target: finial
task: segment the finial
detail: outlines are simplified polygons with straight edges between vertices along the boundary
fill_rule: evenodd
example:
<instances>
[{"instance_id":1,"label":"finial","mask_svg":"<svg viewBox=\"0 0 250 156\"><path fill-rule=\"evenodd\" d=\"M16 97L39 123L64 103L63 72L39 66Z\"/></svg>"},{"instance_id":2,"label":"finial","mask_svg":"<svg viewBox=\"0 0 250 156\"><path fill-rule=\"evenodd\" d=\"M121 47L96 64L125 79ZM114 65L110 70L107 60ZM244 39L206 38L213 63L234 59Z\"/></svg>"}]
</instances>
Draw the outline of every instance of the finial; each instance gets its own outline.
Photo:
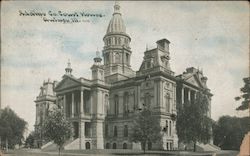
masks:
<instances>
[{"instance_id":1,"label":"finial","mask_svg":"<svg viewBox=\"0 0 250 156\"><path fill-rule=\"evenodd\" d=\"M67 75L71 75L72 70L71 66L70 59L68 59L68 63L66 64L68 64L67 68L65 68L66 73Z\"/></svg>"},{"instance_id":2,"label":"finial","mask_svg":"<svg viewBox=\"0 0 250 156\"><path fill-rule=\"evenodd\" d=\"M146 44L146 51L148 51L148 44Z\"/></svg>"},{"instance_id":3,"label":"finial","mask_svg":"<svg viewBox=\"0 0 250 156\"><path fill-rule=\"evenodd\" d=\"M71 68L70 58L69 60L68 58L68 68Z\"/></svg>"},{"instance_id":4,"label":"finial","mask_svg":"<svg viewBox=\"0 0 250 156\"><path fill-rule=\"evenodd\" d=\"M96 56L98 58L100 58L100 51L99 53L98 49L97 47Z\"/></svg>"},{"instance_id":5,"label":"finial","mask_svg":"<svg viewBox=\"0 0 250 156\"><path fill-rule=\"evenodd\" d=\"M119 1L115 1L114 10L114 14L119 13L120 15L120 8Z\"/></svg>"}]
</instances>

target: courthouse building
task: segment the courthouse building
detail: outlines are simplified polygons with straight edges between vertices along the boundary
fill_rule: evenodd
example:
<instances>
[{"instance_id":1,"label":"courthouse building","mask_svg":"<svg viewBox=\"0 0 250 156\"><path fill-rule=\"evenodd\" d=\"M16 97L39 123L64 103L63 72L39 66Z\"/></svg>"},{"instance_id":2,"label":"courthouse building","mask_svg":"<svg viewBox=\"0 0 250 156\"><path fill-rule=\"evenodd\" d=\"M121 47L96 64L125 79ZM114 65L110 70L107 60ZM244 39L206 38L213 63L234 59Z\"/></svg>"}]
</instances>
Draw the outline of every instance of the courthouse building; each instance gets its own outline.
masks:
<instances>
[{"instance_id":1,"label":"courthouse building","mask_svg":"<svg viewBox=\"0 0 250 156\"><path fill-rule=\"evenodd\" d=\"M106 33L103 38L104 44L101 57L99 51L94 59L91 69L92 73L92 79L87 79L82 77L78 78L73 75L73 70L69 61L61 81L50 81L44 82L39 95L35 101L36 105L36 117L35 130L41 134L41 125L49 109L53 108L57 105L61 106L67 119L71 122L73 135L63 148L68 149L136 149L141 148L140 144L129 141L129 136L132 132L133 121L139 111L145 107L149 108L157 118L162 129L162 139L154 143L149 142L146 146L147 149L156 149L173 150L178 148L178 137L176 131L176 123L177 107L189 100L194 100L196 92L201 91L205 91L210 103L212 95L206 84L207 79L200 70L192 67L188 68L181 75L175 76L175 73L171 69L169 44L170 46L170 41L163 39L157 41L154 49L147 49L144 53L143 61L138 71L134 71L131 67L131 57L133 53L130 46L131 38L126 32L126 27L122 18L119 5L115 3L113 16L109 23ZM39 147L48 148L53 143L45 143L42 136L36 142Z\"/></svg>"}]
</instances>

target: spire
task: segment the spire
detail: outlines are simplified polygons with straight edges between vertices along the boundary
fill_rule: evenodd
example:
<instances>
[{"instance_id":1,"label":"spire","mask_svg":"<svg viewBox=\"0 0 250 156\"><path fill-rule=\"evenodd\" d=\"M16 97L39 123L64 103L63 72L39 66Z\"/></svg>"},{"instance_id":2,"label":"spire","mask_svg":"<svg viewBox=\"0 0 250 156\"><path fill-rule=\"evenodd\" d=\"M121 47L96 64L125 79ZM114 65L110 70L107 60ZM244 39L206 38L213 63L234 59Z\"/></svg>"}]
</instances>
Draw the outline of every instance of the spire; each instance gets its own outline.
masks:
<instances>
[{"instance_id":1,"label":"spire","mask_svg":"<svg viewBox=\"0 0 250 156\"><path fill-rule=\"evenodd\" d=\"M115 1L114 10L113 16L115 14L122 14L120 12L120 8L119 1Z\"/></svg>"},{"instance_id":2,"label":"spire","mask_svg":"<svg viewBox=\"0 0 250 156\"><path fill-rule=\"evenodd\" d=\"M66 75L71 75L72 71L70 60L69 58L68 60L68 65L66 69L65 67Z\"/></svg>"}]
</instances>

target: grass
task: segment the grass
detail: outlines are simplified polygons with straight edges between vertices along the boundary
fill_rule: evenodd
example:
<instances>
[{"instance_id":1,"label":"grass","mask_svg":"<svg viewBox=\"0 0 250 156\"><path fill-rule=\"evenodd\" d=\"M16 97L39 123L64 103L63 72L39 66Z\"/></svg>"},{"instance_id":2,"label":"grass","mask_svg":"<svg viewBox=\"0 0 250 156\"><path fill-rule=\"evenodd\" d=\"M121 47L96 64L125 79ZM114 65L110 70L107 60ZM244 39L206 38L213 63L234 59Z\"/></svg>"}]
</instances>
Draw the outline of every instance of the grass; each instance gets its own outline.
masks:
<instances>
[{"instance_id":1,"label":"grass","mask_svg":"<svg viewBox=\"0 0 250 156\"><path fill-rule=\"evenodd\" d=\"M62 152L61 156L89 156L100 155L105 156L109 155L126 156L124 155L131 156L142 156L140 155L147 156L212 156L212 152L197 152L177 151L146 151L146 154L142 153L144 152L140 150L124 150L120 149L112 150L107 150L103 149L105 150L68 150L62 151ZM22 149L18 150L11 150L6 154L3 156L56 156L58 155L58 151L48 151L48 152L35 149ZM236 151L221 151L215 156L236 156L238 152Z\"/></svg>"}]
</instances>

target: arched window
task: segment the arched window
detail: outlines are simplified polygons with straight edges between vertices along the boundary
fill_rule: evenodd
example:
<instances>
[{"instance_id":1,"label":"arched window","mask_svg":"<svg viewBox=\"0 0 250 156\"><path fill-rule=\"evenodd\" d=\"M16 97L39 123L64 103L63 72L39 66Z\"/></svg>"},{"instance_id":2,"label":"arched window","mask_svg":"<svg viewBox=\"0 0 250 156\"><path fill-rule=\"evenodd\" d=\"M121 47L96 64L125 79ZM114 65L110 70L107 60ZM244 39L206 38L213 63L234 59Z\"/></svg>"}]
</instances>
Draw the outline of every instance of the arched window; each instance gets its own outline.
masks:
<instances>
[{"instance_id":1,"label":"arched window","mask_svg":"<svg viewBox=\"0 0 250 156\"><path fill-rule=\"evenodd\" d=\"M110 143L106 143L106 149L109 149L110 147Z\"/></svg>"},{"instance_id":2,"label":"arched window","mask_svg":"<svg viewBox=\"0 0 250 156\"><path fill-rule=\"evenodd\" d=\"M109 108L109 98L107 94L105 96L105 104L104 111L107 115L108 114Z\"/></svg>"},{"instance_id":3,"label":"arched window","mask_svg":"<svg viewBox=\"0 0 250 156\"><path fill-rule=\"evenodd\" d=\"M114 137L117 137L117 126L114 126Z\"/></svg>"},{"instance_id":4,"label":"arched window","mask_svg":"<svg viewBox=\"0 0 250 156\"><path fill-rule=\"evenodd\" d=\"M168 124L168 120L166 120L166 133L168 136L168 129L169 125Z\"/></svg>"},{"instance_id":5,"label":"arched window","mask_svg":"<svg viewBox=\"0 0 250 156\"><path fill-rule=\"evenodd\" d=\"M114 100L114 114L117 115L118 115L119 111L119 99L118 95L115 95Z\"/></svg>"},{"instance_id":6,"label":"arched window","mask_svg":"<svg viewBox=\"0 0 250 156\"><path fill-rule=\"evenodd\" d=\"M105 137L108 137L109 135L109 131L108 124L105 124Z\"/></svg>"},{"instance_id":7,"label":"arched window","mask_svg":"<svg viewBox=\"0 0 250 156\"><path fill-rule=\"evenodd\" d=\"M145 107L148 107L149 109L151 102L151 97L150 93L146 93L144 96L145 100L144 103L145 101Z\"/></svg>"},{"instance_id":8,"label":"arched window","mask_svg":"<svg viewBox=\"0 0 250 156\"><path fill-rule=\"evenodd\" d=\"M86 149L90 149L90 143L88 142L86 142L85 147L86 145Z\"/></svg>"},{"instance_id":9,"label":"arched window","mask_svg":"<svg viewBox=\"0 0 250 156\"><path fill-rule=\"evenodd\" d=\"M169 135L171 136L172 131L171 130L172 126L172 122L170 120L169 122Z\"/></svg>"},{"instance_id":10,"label":"arched window","mask_svg":"<svg viewBox=\"0 0 250 156\"><path fill-rule=\"evenodd\" d=\"M124 137L128 137L128 126L126 124L124 127Z\"/></svg>"},{"instance_id":11,"label":"arched window","mask_svg":"<svg viewBox=\"0 0 250 156\"><path fill-rule=\"evenodd\" d=\"M113 143L113 149L116 149L116 143Z\"/></svg>"},{"instance_id":12,"label":"arched window","mask_svg":"<svg viewBox=\"0 0 250 156\"><path fill-rule=\"evenodd\" d=\"M126 63L129 64L129 55L130 54L126 53Z\"/></svg>"},{"instance_id":13,"label":"arched window","mask_svg":"<svg viewBox=\"0 0 250 156\"><path fill-rule=\"evenodd\" d=\"M119 36L118 40L118 44L121 45L121 38Z\"/></svg>"},{"instance_id":14,"label":"arched window","mask_svg":"<svg viewBox=\"0 0 250 156\"><path fill-rule=\"evenodd\" d=\"M111 42L111 38L108 39L108 43L110 46Z\"/></svg>"},{"instance_id":15,"label":"arched window","mask_svg":"<svg viewBox=\"0 0 250 156\"><path fill-rule=\"evenodd\" d=\"M124 104L124 108L123 111L124 109L124 114L127 114L128 112L129 99L129 95L127 91L126 93L125 91L123 99Z\"/></svg>"},{"instance_id":16,"label":"arched window","mask_svg":"<svg viewBox=\"0 0 250 156\"><path fill-rule=\"evenodd\" d=\"M120 56L119 52L115 52L114 55L114 63L120 63Z\"/></svg>"},{"instance_id":17,"label":"arched window","mask_svg":"<svg viewBox=\"0 0 250 156\"><path fill-rule=\"evenodd\" d=\"M107 53L106 56L106 64L109 64L110 63L109 58L109 53Z\"/></svg>"},{"instance_id":18,"label":"arched window","mask_svg":"<svg viewBox=\"0 0 250 156\"><path fill-rule=\"evenodd\" d=\"M123 149L127 149L127 143L124 143L123 145Z\"/></svg>"},{"instance_id":19,"label":"arched window","mask_svg":"<svg viewBox=\"0 0 250 156\"><path fill-rule=\"evenodd\" d=\"M166 93L165 98L166 112L170 112L170 94L168 93Z\"/></svg>"},{"instance_id":20,"label":"arched window","mask_svg":"<svg viewBox=\"0 0 250 156\"><path fill-rule=\"evenodd\" d=\"M115 45L117 45L117 41L118 43L117 38L117 37L115 37Z\"/></svg>"}]
</instances>

